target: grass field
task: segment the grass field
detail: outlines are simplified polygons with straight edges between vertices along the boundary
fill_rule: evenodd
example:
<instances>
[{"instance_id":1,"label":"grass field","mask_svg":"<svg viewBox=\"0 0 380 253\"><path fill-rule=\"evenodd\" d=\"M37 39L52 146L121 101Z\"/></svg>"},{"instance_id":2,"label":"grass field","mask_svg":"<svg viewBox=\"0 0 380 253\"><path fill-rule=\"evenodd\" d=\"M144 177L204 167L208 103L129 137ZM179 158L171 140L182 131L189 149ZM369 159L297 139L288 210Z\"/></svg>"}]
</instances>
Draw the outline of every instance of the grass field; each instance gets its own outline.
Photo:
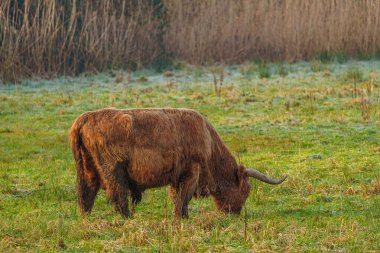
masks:
<instances>
[{"instance_id":1,"label":"grass field","mask_svg":"<svg viewBox=\"0 0 380 253\"><path fill-rule=\"evenodd\" d=\"M174 72L174 76L168 77L148 71L135 72L130 79L127 73L119 72L45 81L25 81L19 85L0 85L0 252L50 251L83 252L87 251L144 252L180 252L186 251L235 252L322 251L357 252L380 251L380 62L349 62L342 65L316 62L291 64L249 64L225 67L221 97L214 95L211 69L186 67ZM110 106L120 108L157 107L186 107L196 109L208 117L232 152L243 165L258 169L277 179L286 173L289 179L280 186L272 186L250 179L253 189L241 215L229 215L217 212L211 198L190 201L190 219L174 222L172 210L173 206L165 188L152 189L145 192L141 203L131 219L125 220L111 208L103 191L98 196L92 214L86 217L80 217L76 202L74 164L68 141L68 130L75 118L83 112Z\"/></svg>"}]
</instances>

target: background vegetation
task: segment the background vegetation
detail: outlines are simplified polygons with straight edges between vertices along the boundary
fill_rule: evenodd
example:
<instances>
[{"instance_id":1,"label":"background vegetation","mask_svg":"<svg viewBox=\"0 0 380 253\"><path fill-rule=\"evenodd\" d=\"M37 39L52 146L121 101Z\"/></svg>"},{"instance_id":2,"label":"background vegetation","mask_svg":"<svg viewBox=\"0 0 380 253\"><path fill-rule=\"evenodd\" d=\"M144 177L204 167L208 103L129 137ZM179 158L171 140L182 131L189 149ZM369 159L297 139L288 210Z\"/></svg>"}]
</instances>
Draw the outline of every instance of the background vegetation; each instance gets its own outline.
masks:
<instances>
[{"instance_id":1,"label":"background vegetation","mask_svg":"<svg viewBox=\"0 0 380 253\"><path fill-rule=\"evenodd\" d=\"M0 4L0 79L14 81L24 77L35 76L49 77L62 74L76 74L86 71L101 71L105 69L116 68L134 69L144 65L167 66L171 59L182 60L193 63L213 63L217 61L227 63L237 63L254 58L289 61L319 57L323 60L353 56L364 58L376 55L380 46L380 0L360 0L356 1L336 0L283 0L240 0L236 1L224 0L101 0L88 1L78 0L3 0Z\"/></svg>"},{"instance_id":2,"label":"background vegetation","mask_svg":"<svg viewBox=\"0 0 380 253\"><path fill-rule=\"evenodd\" d=\"M20 84L0 85L0 252L51 252L55 251L78 252L213 252L246 252L250 250L257 252L376 252L380 251L380 162L380 85L378 81L380 62L349 62L343 65L322 63L274 64L252 63L215 69L187 67L164 75L146 71L106 73L78 78L65 78L48 81L24 81ZM132 219L125 220L113 210L102 190L96 201L92 215L81 217L77 208L75 190L75 168L68 141L68 130L75 118L83 112L109 106L120 108L153 107L186 107L195 109L206 115L240 163L260 170L277 179L286 173L289 179L280 186L274 186L251 180L253 188L241 215L228 215L216 211L212 199L195 199L190 202L190 219L173 222L172 203L165 188L147 190ZM219 91L214 94L214 76Z\"/></svg>"},{"instance_id":3,"label":"background vegetation","mask_svg":"<svg viewBox=\"0 0 380 253\"><path fill-rule=\"evenodd\" d=\"M147 1L117 0L93 1L71 0L53 0L49 1L39 0L6 0L0 2L0 79L17 80L24 76L35 76L50 77L57 74L66 74L72 75L87 71L103 70L113 68L135 68L152 61L160 52L158 34L159 20L154 15L154 8Z\"/></svg>"}]
</instances>

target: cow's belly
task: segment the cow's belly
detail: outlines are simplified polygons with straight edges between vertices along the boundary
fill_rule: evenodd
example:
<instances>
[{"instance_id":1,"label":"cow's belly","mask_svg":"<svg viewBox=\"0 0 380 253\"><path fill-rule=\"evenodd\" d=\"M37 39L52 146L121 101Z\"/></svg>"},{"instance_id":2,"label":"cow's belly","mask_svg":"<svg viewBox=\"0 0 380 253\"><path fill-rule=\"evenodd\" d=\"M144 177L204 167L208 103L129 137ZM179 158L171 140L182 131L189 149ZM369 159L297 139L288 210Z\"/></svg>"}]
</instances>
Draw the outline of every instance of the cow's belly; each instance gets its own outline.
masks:
<instances>
[{"instance_id":1,"label":"cow's belly","mask_svg":"<svg viewBox=\"0 0 380 253\"><path fill-rule=\"evenodd\" d=\"M174 152L168 151L163 152L156 149L143 149L135 149L134 153L133 158L130 162L128 170L129 176L140 189L145 189L155 187L163 186L168 184L172 181L174 172L177 164L177 156Z\"/></svg>"}]
</instances>

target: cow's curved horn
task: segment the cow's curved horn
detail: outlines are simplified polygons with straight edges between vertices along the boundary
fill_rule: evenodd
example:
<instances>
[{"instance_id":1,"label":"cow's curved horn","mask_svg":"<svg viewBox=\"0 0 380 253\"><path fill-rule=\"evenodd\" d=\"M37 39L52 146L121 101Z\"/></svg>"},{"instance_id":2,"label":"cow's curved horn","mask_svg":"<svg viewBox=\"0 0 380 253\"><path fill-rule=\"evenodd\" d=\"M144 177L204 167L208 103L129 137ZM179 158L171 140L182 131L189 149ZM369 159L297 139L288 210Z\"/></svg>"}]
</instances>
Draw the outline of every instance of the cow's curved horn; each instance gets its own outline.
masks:
<instances>
[{"instance_id":1,"label":"cow's curved horn","mask_svg":"<svg viewBox=\"0 0 380 253\"><path fill-rule=\"evenodd\" d=\"M253 177L257 179L266 183L275 185L280 184L288 177L286 176L282 179L277 181L277 180L272 179L268 177L262 173L256 170L248 168L246 168L246 173L247 171L248 176Z\"/></svg>"}]
</instances>

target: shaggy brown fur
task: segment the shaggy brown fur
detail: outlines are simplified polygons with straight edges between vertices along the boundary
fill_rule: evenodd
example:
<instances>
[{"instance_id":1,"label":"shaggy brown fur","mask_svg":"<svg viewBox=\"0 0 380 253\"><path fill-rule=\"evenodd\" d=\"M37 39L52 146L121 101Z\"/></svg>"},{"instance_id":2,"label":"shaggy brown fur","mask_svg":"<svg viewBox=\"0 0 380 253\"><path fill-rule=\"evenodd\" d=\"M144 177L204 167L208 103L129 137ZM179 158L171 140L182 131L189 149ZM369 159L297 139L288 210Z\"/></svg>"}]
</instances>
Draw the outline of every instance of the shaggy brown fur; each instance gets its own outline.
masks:
<instances>
[{"instance_id":1,"label":"shaggy brown fur","mask_svg":"<svg viewBox=\"0 0 380 253\"><path fill-rule=\"evenodd\" d=\"M108 198L123 216L128 217L129 213L127 195L130 191L134 204L138 203L141 199L141 194L145 189L170 185L175 207L175 216L188 217L188 204L192 196L203 196L212 195L218 208L228 212L240 212L250 192L250 187L246 170L243 166L239 166L210 123L202 115L195 111L187 109L140 109L126 110L104 109L97 111L84 113L75 120L70 132L70 139L77 169L77 187L78 201L82 214L91 212L94 200L100 187L105 190Z\"/></svg>"}]
</instances>

